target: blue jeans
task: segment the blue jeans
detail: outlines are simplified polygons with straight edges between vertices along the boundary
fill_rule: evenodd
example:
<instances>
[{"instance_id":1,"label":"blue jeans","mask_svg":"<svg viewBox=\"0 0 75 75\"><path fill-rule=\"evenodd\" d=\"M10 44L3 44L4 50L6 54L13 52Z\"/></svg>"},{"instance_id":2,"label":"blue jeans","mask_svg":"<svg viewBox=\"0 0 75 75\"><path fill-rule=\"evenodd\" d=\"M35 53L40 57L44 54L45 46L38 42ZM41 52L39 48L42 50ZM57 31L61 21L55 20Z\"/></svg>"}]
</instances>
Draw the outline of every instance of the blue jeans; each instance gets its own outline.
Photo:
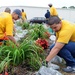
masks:
<instances>
[{"instance_id":1,"label":"blue jeans","mask_svg":"<svg viewBox=\"0 0 75 75\"><path fill-rule=\"evenodd\" d=\"M64 46L59 52L57 55L64 59L66 61L66 65L69 66L75 66L75 42L69 42L69 43L64 45ZM50 47L50 51L54 46L55 44L52 44Z\"/></svg>"}]
</instances>

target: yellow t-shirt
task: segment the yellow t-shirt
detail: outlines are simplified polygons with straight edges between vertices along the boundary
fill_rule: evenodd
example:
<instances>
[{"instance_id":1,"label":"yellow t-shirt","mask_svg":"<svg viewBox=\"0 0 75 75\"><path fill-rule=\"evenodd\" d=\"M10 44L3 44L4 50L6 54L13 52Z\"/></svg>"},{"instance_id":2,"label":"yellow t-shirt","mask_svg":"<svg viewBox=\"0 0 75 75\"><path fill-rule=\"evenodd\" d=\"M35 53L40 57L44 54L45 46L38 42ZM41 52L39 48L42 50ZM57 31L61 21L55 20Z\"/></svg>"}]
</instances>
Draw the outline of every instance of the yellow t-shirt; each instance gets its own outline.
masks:
<instances>
[{"instance_id":1,"label":"yellow t-shirt","mask_svg":"<svg viewBox=\"0 0 75 75\"><path fill-rule=\"evenodd\" d=\"M58 14L56 10L57 9L52 6L50 9L50 15L53 16L57 16Z\"/></svg>"},{"instance_id":2,"label":"yellow t-shirt","mask_svg":"<svg viewBox=\"0 0 75 75\"><path fill-rule=\"evenodd\" d=\"M25 20L26 20L26 13L24 12L22 12L22 19Z\"/></svg>"},{"instance_id":3,"label":"yellow t-shirt","mask_svg":"<svg viewBox=\"0 0 75 75\"><path fill-rule=\"evenodd\" d=\"M2 39L5 35L6 32L6 35L10 35L13 36L13 26L14 24L13 23L11 14L5 12L1 12L3 13L0 13L0 39Z\"/></svg>"},{"instance_id":4,"label":"yellow t-shirt","mask_svg":"<svg viewBox=\"0 0 75 75\"><path fill-rule=\"evenodd\" d=\"M66 44L70 41L74 41L75 43L75 25L72 24L65 20L62 20L62 27L60 31L56 32L57 42L65 43Z\"/></svg>"}]
</instances>

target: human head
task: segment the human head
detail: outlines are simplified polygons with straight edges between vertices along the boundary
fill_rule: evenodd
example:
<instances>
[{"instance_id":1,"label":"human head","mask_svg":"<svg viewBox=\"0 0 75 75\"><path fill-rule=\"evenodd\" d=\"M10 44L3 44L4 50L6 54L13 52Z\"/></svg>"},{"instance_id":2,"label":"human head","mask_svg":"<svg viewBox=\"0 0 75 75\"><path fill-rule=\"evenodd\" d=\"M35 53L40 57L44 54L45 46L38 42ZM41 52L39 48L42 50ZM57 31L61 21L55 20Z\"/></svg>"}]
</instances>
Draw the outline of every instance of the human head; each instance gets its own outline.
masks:
<instances>
[{"instance_id":1,"label":"human head","mask_svg":"<svg viewBox=\"0 0 75 75\"><path fill-rule=\"evenodd\" d=\"M46 11L49 12L49 10Z\"/></svg>"},{"instance_id":2,"label":"human head","mask_svg":"<svg viewBox=\"0 0 75 75\"><path fill-rule=\"evenodd\" d=\"M17 9L15 9L12 14L12 18L15 20L20 19L22 15L21 12L21 10Z\"/></svg>"},{"instance_id":3,"label":"human head","mask_svg":"<svg viewBox=\"0 0 75 75\"><path fill-rule=\"evenodd\" d=\"M62 25L61 20L58 16L51 16L47 22L47 25L51 27L55 32L57 32L61 29Z\"/></svg>"},{"instance_id":4,"label":"human head","mask_svg":"<svg viewBox=\"0 0 75 75\"><path fill-rule=\"evenodd\" d=\"M11 9L7 7L6 9L5 7L5 12L11 13Z\"/></svg>"},{"instance_id":5,"label":"human head","mask_svg":"<svg viewBox=\"0 0 75 75\"><path fill-rule=\"evenodd\" d=\"M22 9L22 12L24 12L24 9Z\"/></svg>"},{"instance_id":6,"label":"human head","mask_svg":"<svg viewBox=\"0 0 75 75\"><path fill-rule=\"evenodd\" d=\"M49 7L53 7L52 6L51 2L50 4L48 4Z\"/></svg>"}]
</instances>

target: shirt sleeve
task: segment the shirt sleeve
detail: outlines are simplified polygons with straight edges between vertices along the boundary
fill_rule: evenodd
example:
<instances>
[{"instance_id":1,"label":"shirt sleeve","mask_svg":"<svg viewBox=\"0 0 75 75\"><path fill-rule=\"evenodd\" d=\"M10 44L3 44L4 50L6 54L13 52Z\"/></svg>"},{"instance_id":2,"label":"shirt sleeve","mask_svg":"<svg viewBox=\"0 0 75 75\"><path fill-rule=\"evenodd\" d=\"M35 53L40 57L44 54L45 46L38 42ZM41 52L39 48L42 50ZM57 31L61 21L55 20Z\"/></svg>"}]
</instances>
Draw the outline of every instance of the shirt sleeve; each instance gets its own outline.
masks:
<instances>
[{"instance_id":1,"label":"shirt sleeve","mask_svg":"<svg viewBox=\"0 0 75 75\"><path fill-rule=\"evenodd\" d=\"M71 37L73 33L73 30L71 29L67 30L64 30L60 32L57 38L58 38L57 41L57 42L66 43L67 44L70 40Z\"/></svg>"}]
</instances>

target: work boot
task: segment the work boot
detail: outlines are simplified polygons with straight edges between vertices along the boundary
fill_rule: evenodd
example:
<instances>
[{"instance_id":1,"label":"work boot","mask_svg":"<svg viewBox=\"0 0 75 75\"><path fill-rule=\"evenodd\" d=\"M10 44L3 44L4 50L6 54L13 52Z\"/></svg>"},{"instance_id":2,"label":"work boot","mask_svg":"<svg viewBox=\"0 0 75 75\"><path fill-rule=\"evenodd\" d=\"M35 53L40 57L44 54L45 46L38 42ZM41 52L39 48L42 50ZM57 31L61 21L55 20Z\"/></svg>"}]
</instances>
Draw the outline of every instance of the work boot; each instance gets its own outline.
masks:
<instances>
[{"instance_id":1,"label":"work boot","mask_svg":"<svg viewBox=\"0 0 75 75\"><path fill-rule=\"evenodd\" d=\"M74 72L75 72L75 67L67 66L68 67L61 69L65 72L69 72L67 73Z\"/></svg>"}]
</instances>

